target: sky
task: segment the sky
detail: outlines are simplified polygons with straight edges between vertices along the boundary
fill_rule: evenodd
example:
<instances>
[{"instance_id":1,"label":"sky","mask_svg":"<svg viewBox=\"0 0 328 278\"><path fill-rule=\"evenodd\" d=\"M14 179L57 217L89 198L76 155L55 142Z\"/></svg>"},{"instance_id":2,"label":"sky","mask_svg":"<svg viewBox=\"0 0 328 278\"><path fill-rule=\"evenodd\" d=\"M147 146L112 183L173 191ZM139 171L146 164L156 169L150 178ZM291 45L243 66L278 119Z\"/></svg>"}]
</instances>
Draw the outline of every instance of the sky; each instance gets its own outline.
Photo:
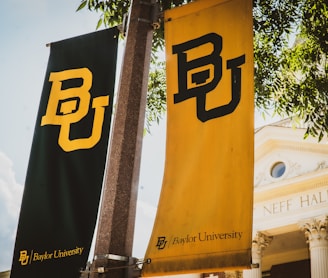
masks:
<instances>
[{"instance_id":1,"label":"sky","mask_svg":"<svg viewBox=\"0 0 328 278\"><path fill-rule=\"evenodd\" d=\"M23 189L37 113L50 50L45 44L95 31L99 16L96 12L83 11L75 12L80 2L79 0L31 0L27 1L15 0L3 1L0 11L0 33L1 39L0 50L0 82L1 86L0 97L0 208L0 272L11 268L12 257ZM151 131L151 135L147 134L144 138L141 170L139 187L133 256L139 258L143 257L150 236L163 174L165 139L165 121L159 125L155 124ZM120 49L124 48L121 43Z\"/></svg>"},{"instance_id":2,"label":"sky","mask_svg":"<svg viewBox=\"0 0 328 278\"><path fill-rule=\"evenodd\" d=\"M31 0L27 1L15 0L9 1L3 1L0 11L0 34L1 38L0 51L0 127L1 133L0 142L0 271L10 270L12 258L21 200L36 118L50 50L45 44L95 31L99 16L96 12L83 11L75 12L80 2L79 0ZM153 124L150 134L145 135L143 141L142 160L141 164L133 254L137 258L143 258L152 229L164 170L165 144L165 119L159 125ZM119 56L125 44L121 42Z\"/></svg>"}]
</instances>

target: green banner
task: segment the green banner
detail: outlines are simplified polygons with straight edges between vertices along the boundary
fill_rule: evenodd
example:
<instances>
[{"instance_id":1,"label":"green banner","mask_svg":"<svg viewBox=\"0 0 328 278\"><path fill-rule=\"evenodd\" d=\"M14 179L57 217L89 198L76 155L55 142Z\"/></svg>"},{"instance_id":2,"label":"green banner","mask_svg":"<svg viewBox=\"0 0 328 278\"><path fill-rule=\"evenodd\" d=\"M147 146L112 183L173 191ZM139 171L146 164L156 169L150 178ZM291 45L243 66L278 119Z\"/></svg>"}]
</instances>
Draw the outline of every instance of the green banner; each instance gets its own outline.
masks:
<instances>
[{"instance_id":1,"label":"green banner","mask_svg":"<svg viewBox=\"0 0 328 278\"><path fill-rule=\"evenodd\" d=\"M57 42L51 44L50 55L41 98L36 124L26 179L17 233L11 273L11 278L42 277L71 278L80 276L79 272L86 264L95 227L105 167L111 118L116 67L118 28L113 28Z\"/></svg>"}]
</instances>

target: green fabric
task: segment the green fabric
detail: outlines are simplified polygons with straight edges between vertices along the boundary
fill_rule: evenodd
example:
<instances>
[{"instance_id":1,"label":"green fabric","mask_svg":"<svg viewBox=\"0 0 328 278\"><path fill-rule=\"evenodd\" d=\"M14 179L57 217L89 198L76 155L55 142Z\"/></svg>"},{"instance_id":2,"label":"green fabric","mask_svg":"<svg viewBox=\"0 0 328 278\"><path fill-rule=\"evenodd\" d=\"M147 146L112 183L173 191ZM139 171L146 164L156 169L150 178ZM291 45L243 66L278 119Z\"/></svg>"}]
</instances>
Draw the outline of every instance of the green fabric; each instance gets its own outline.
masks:
<instances>
[{"instance_id":1,"label":"green fabric","mask_svg":"<svg viewBox=\"0 0 328 278\"><path fill-rule=\"evenodd\" d=\"M113 28L57 42L51 44L51 50L40 103L29 162L24 191L18 227L11 274L11 278L42 277L67 277L71 278L80 276L79 272L86 264L95 227L105 167L111 118L116 66L118 28ZM77 122L69 124L69 142L81 138L87 138L91 136L94 123L95 110L92 106L93 100L100 96L109 96L109 104L104 107L101 136L94 146L70 151L63 150L59 143L59 135L64 124L49 124L41 125L41 119L46 113L50 94L54 88L55 81L49 81L50 74L67 70L86 68L92 73L92 85L89 91L90 95L90 103L87 115ZM56 104L58 108L55 116L63 120L70 117L60 117L68 111L63 108L65 104L76 103L76 110L80 109L81 100L78 96L60 101ZM81 87L84 78L74 78L62 81L60 92L65 99L66 89ZM73 110L67 114L72 114L78 112Z\"/></svg>"}]
</instances>

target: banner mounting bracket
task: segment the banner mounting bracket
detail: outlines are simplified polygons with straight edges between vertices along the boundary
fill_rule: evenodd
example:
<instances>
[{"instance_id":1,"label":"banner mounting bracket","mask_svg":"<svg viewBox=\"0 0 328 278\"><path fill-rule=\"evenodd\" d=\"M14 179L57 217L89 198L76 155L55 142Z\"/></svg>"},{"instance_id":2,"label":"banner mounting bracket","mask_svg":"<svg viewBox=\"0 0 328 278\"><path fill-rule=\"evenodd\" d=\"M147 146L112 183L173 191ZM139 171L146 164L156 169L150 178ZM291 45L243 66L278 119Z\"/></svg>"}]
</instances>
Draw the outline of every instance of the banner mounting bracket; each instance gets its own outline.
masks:
<instances>
[{"instance_id":1,"label":"banner mounting bracket","mask_svg":"<svg viewBox=\"0 0 328 278\"><path fill-rule=\"evenodd\" d=\"M146 259L138 259L134 257L130 257L117 255L109 254L105 254L101 255L96 255L93 260L100 259L108 259L120 261L127 261L128 263L127 265L114 267L110 267L100 266L93 270L90 269L91 264L87 264L86 268L83 270L82 268L80 271L81 274L102 273L106 273L114 269L132 269L133 273L133 277L140 277L141 273L141 266L144 264L148 264L152 263L150 258Z\"/></svg>"},{"instance_id":2,"label":"banner mounting bracket","mask_svg":"<svg viewBox=\"0 0 328 278\"><path fill-rule=\"evenodd\" d=\"M125 256L118 255L114 254L103 254L99 255L96 255L94 256L94 260L103 259L113 260L118 261L125 261L125 262L129 261L129 257Z\"/></svg>"},{"instance_id":3,"label":"banner mounting bracket","mask_svg":"<svg viewBox=\"0 0 328 278\"><path fill-rule=\"evenodd\" d=\"M163 17L162 13L160 11L160 6L158 0L151 0L150 2L144 1L140 1L141 6L142 5L146 5L151 7L150 15L150 19L138 18L138 21L141 22L150 23L150 24L154 30L159 29L160 27L161 17Z\"/></svg>"}]
</instances>

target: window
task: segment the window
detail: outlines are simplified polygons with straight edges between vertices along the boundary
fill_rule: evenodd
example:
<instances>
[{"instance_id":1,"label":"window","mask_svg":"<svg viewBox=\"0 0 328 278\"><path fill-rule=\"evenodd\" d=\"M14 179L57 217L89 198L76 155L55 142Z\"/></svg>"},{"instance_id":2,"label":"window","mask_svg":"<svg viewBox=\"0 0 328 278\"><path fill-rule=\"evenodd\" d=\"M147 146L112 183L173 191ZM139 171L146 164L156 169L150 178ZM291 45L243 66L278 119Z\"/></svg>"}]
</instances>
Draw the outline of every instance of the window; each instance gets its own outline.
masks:
<instances>
[{"instance_id":1,"label":"window","mask_svg":"<svg viewBox=\"0 0 328 278\"><path fill-rule=\"evenodd\" d=\"M274 178L278 178L282 176L285 172L286 168L286 166L284 162L277 162L272 166L271 171L271 176Z\"/></svg>"}]
</instances>

